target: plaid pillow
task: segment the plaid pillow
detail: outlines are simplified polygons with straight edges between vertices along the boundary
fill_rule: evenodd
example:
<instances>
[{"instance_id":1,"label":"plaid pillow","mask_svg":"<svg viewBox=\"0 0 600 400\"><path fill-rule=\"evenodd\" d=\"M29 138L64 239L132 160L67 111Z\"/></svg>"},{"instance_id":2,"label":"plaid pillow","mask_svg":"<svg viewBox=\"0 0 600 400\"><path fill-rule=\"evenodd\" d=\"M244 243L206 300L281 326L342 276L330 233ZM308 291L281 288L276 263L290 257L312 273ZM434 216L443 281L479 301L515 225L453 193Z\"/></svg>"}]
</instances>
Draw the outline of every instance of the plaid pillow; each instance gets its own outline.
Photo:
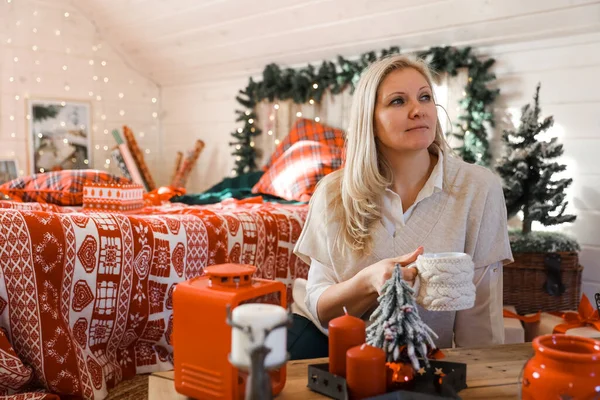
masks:
<instances>
[{"instance_id":1,"label":"plaid pillow","mask_svg":"<svg viewBox=\"0 0 600 400\"><path fill-rule=\"evenodd\" d=\"M330 147L321 142L303 140L294 144L277 159L252 189L252 193L259 193L273 195L284 199L305 202L309 201L319 180L328 174L340 168L342 164L342 149L337 147Z\"/></svg>"},{"instance_id":2,"label":"plaid pillow","mask_svg":"<svg viewBox=\"0 0 600 400\"><path fill-rule=\"evenodd\" d=\"M120 183L131 184L130 180L123 178L98 170L63 170L59 171L36 174L15 179L0 185L0 194L4 194L12 200L19 200L25 202L30 202L49 203L64 206L73 206L82 205L83 201L83 188L86 184L95 183L119 184Z\"/></svg>"},{"instance_id":3,"label":"plaid pillow","mask_svg":"<svg viewBox=\"0 0 600 400\"><path fill-rule=\"evenodd\" d=\"M330 127L309 119L299 118L294 125L285 139L279 143L275 150L262 170L267 171L276 160L295 143L306 140L319 142L331 147L342 149L345 143L345 135L342 130Z\"/></svg>"}]
</instances>

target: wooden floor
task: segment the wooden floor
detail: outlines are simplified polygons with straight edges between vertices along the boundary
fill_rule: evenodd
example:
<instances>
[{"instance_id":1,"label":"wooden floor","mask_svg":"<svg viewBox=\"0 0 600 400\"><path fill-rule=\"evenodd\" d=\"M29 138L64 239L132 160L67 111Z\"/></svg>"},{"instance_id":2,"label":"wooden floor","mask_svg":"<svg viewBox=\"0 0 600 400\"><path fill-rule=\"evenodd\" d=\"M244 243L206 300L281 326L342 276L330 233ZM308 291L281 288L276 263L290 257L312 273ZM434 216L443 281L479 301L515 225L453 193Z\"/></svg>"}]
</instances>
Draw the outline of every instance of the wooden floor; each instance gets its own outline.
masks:
<instances>
[{"instance_id":1,"label":"wooden floor","mask_svg":"<svg viewBox=\"0 0 600 400\"><path fill-rule=\"evenodd\" d=\"M149 374L142 375L137 375L132 379L121 382L117 386L110 390L108 395L105 400L144 400L148 399L148 392Z\"/></svg>"}]
</instances>

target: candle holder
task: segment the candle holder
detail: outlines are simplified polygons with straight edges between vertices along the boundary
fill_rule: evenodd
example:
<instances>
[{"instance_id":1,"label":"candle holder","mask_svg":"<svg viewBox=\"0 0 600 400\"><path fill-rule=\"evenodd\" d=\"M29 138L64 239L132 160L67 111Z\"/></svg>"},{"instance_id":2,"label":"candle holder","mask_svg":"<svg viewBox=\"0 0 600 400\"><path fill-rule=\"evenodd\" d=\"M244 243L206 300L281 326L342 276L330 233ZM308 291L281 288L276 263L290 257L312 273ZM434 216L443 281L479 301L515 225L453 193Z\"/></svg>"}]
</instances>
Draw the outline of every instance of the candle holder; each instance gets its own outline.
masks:
<instances>
[{"instance_id":1,"label":"candle holder","mask_svg":"<svg viewBox=\"0 0 600 400\"><path fill-rule=\"evenodd\" d=\"M275 365L265 366L265 360L271 349L264 345L270 333L276 330L284 327L289 328L292 324L292 314L289 310L287 320L264 330L263 342L255 346L249 351L249 355L251 363L250 366L236 363L232 358L230 353L228 357L230 363L237 368L242 371L248 372L248 378L246 382L245 395L245 400L273 400L271 381L269 371L281 368L290 359L288 354L283 362ZM231 307L227 304L227 324L234 329L239 329L248 336L251 342L254 342L254 334L251 326L244 326L237 324L232 320Z\"/></svg>"},{"instance_id":2,"label":"candle holder","mask_svg":"<svg viewBox=\"0 0 600 400\"><path fill-rule=\"evenodd\" d=\"M430 366L416 371L411 389L389 391L384 394L368 398L367 400L393 400L400 399L429 400L434 398L439 400L448 399L460 399L458 392L466 387L466 364L435 360L429 360ZM308 364L308 388L313 391L337 400L347 400L351 398L345 378L329 373L329 364Z\"/></svg>"}]
</instances>

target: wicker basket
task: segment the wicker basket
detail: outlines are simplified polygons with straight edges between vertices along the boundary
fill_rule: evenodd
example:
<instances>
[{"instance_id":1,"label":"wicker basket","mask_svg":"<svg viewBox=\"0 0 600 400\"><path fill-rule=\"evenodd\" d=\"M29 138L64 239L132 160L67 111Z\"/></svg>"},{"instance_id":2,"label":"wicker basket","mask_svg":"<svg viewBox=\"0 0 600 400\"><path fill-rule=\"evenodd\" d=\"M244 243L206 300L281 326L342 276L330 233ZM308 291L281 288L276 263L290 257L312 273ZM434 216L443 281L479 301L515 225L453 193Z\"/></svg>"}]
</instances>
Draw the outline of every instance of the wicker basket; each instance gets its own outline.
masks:
<instances>
[{"instance_id":1,"label":"wicker basket","mask_svg":"<svg viewBox=\"0 0 600 400\"><path fill-rule=\"evenodd\" d=\"M583 267L578 264L578 254L574 252L561 252L556 254L560 255L560 277L565 290L561 296L552 296L543 289L544 283L548 280L544 261L547 253L513 253L515 262L504 267L503 282L503 297L505 305L513 305L519 314L534 313L538 311L551 311L576 310L579 304L581 291L581 282Z\"/></svg>"}]
</instances>

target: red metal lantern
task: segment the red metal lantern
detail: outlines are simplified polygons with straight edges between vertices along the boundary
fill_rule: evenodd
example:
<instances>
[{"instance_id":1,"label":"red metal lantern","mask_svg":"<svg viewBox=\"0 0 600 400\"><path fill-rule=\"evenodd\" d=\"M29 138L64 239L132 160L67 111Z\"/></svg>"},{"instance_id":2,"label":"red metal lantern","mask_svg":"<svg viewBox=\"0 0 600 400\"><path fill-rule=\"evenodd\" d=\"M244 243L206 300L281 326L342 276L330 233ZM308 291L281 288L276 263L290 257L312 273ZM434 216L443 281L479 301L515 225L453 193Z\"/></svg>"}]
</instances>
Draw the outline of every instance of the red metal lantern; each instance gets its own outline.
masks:
<instances>
[{"instance_id":1,"label":"red metal lantern","mask_svg":"<svg viewBox=\"0 0 600 400\"><path fill-rule=\"evenodd\" d=\"M235 400L244 398L247 374L230 364L228 357L231 350L231 327L227 323L227 305L233 310L239 304L256 302L260 299L278 296L280 305L286 307L286 286L281 282L251 277L257 268L251 265L233 264L223 264L205 268L206 275L177 284L173 293L173 335L172 340L174 351L174 379L176 391L184 395L202 400L225 399ZM285 366L270 372L273 391L273 395L279 394L285 385L286 370Z\"/></svg>"}]
</instances>

